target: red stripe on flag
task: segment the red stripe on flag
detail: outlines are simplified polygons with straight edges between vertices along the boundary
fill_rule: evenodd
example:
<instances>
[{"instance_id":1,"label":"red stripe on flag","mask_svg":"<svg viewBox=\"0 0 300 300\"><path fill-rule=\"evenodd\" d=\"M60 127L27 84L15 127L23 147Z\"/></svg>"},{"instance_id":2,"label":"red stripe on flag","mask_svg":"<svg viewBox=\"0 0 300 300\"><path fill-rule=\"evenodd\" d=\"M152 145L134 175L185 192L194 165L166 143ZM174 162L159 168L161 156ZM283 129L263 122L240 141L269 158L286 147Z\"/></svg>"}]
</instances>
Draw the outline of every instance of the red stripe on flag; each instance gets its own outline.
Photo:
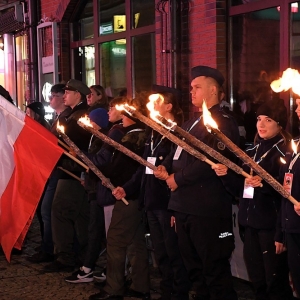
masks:
<instances>
[{"instance_id":1,"label":"red stripe on flag","mask_svg":"<svg viewBox=\"0 0 300 300\"><path fill-rule=\"evenodd\" d=\"M34 120L26 117L25 124L14 145L14 156L15 168L12 176L1 198L0 229L0 242L7 259L9 261L12 248L20 249L33 218L37 206L44 189L46 182L63 151L57 144L57 138Z\"/></svg>"}]
</instances>

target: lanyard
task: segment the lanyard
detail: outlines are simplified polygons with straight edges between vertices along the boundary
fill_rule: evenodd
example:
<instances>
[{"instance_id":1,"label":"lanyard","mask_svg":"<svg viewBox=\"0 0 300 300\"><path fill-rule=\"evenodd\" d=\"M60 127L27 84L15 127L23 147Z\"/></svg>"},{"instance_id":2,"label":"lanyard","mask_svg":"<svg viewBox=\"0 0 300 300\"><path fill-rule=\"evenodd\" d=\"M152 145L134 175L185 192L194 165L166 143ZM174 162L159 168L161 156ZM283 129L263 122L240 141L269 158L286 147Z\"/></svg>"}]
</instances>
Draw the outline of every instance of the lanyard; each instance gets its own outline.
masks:
<instances>
[{"instance_id":1,"label":"lanyard","mask_svg":"<svg viewBox=\"0 0 300 300\"><path fill-rule=\"evenodd\" d=\"M300 153L297 153L297 154L292 160L290 163L289 168L289 173L290 173L293 167L293 166L298 158L300 154Z\"/></svg>"},{"instance_id":2,"label":"lanyard","mask_svg":"<svg viewBox=\"0 0 300 300\"><path fill-rule=\"evenodd\" d=\"M93 133L92 136L91 136L88 149L91 147L92 142L94 135Z\"/></svg>"},{"instance_id":3,"label":"lanyard","mask_svg":"<svg viewBox=\"0 0 300 300\"><path fill-rule=\"evenodd\" d=\"M295 157L294 157L290 163L289 167L289 171L290 173L294 165L300 154L300 153L297 153ZM299 140L296 147L298 148L299 142Z\"/></svg>"},{"instance_id":4,"label":"lanyard","mask_svg":"<svg viewBox=\"0 0 300 300\"><path fill-rule=\"evenodd\" d=\"M137 129L133 129L129 131L124 135L126 135L132 132L141 132L145 130L138 128Z\"/></svg>"},{"instance_id":5,"label":"lanyard","mask_svg":"<svg viewBox=\"0 0 300 300\"><path fill-rule=\"evenodd\" d=\"M258 164L260 164L262 160L266 157L269 152L280 143L284 140L282 139L280 140L276 143L268 150L262 155L258 161L255 161L258 149L260 145L257 146L255 154L253 158L254 161ZM250 174L251 175L253 174L253 170L251 167Z\"/></svg>"},{"instance_id":6,"label":"lanyard","mask_svg":"<svg viewBox=\"0 0 300 300\"><path fill-rule=\"evenodd\" d=\"M202 118L202 114L200 117L196 119L196 120L192 125L187 131L188 132L190 132L197 124L201 119Z\"/></svg>"},{"instance_id":7,"label":"lanyard","mask_svg":"<svg viewBox=\"0 0 300 300\"><path fill-rule=\"evenodd\" d=\"M151 152L152 157L154 153L157 148L165 137L166 136L162 136L160 140L154 148L154 134L152 129L151 138L151 145L150 143L151 151Z\"/></svg>"}]
</instances>

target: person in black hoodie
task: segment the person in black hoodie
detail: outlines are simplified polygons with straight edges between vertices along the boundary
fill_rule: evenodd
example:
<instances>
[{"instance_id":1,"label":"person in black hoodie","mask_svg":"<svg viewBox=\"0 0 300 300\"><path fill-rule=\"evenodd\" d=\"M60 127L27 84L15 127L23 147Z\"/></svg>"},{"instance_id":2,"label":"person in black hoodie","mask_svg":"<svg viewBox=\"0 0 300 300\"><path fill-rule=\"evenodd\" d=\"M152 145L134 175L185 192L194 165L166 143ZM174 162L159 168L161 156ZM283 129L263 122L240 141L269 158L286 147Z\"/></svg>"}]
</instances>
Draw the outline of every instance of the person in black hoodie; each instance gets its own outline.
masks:
<instances>
[{"instance_id":1,"label":"person in black hoodie","mask_svg":"<svg viewBox=\"0 0 300 300\"><path fill-rule=\"evenodd\" d=\"M170 191L165 181L157 179L149 169L141 165L133 177L121 187L117 187L113 193L118 200L127 195L140 190L140 199L141 205L147 213L148 222L156 261L161 272L162 278L160 285L163 300L184 300L189 298L188 294L190 286L186 270L183 263L179 250L177 236L174 226L170 227L171 218L173 215L172 211L168 210L168 204L170 195ZM152 130L148 138L143 156L146 159L150 160L153 164L158 165L162 163L171 150L172 142L167 139L156 131ZM159 112L162 116L175 122L180 126L183 120L183 113L174 95L167 92L161 92L158 99L154 105L154 109Z\"/></svg>"},{"instance_id":2,"label":"person in black hoodie","mask_svg":"<svg viewBox=\"0 0 300 300\"><path fill-rule=\"evenodd\" d=\"M105 234L104 217L103 207L97 203L97 186L99 182L99 179L93 172L89 171L88 174L84 174L84 186L88 194L88 199L90 207L90 212L88 236L88 243L87 250L84 257L83 265L76 271L72 275L65 278L65 281L72 283L84 283L93 281L93 270L100 253ZM94 128L104 134L108 134L108 127L109 123L107 111L102 108L96 108L89 113L89 119ZM97 137L92 135L88 152L95 155L101 148L103 144L103 141Z\"/></svg>"},{"instance_id":3,"label":"person in black hoodie","mask_svg":"<svg viewBox=\"0 0 300 300\"><path fill-rule=\"evenodd\" d=\"M300 205L293 205L290 201L285 198L282 198L281 209L281 217L278 228L276 237L276 241L285 244L287 248L288 264L292 279L293 285L298 297L300 297ZM286 164L283 165L280 171L280 182L282 182L286 190L296 199L300 202L300 170L299 149L298 145L300 140L298 136L294 141L297 149L296 153L290 149L286 154ZM296 112L299 119L300 119L300 99L296 99L296 106L297 104Z\"/></svg>"},{"instance_id":4,"label":"person in black hoodie","mask_svg":"<svg viewBox=\"0 0 300 300\"><path fill-rule=\"evenodd\" d=\"M254 287L256 299L263 300L269 300L292 299L292 292L289 283L288 272L285 248L283 244L275 241L276 227L280 207L281 195L277 192L267 183L261 179L258 175L254 174L252 169L244 163L242 166L245 172L250 174L253 177L245 179L241 176L237 176L231 172L229 176L222 177L224 183L231 191L239 196L239 207L238 220L240 225L244 230L244 258L249 277ZM246 153L258 164L276 179L279 180L279 171L282 164L279 158L283 158L287 149L290 138L289 134L284 131L287 121L287 111L281 99L275 100L266 102L257 108L257 124L256 122L257 133L252 147L246 149Z\"/></svg>"},{"instance_id":5,"label":"person in black hoodie","mask_svg":"<svg viewBox=\"0 0 300 300\"><path fill-rule=\"evenodd\" d=\"M63 173L58 181L52 206L51 223L52 221L52 233L56 260L44 267L44 272L50 272L73 271L76 261L76 255L74 251L74 235L78 242L78 255L77 259L83 261L84 253L87 246L87 237L89 218L89 206L87 198L87 194L80 182L69 176ZM65 92L64 97L64 101L65 105L71 107L71 113L65 118L60 120L60 125L64 125L65 133L81 150L88 150L91 134L79 126L77 122L79 118L87 114L88 106L86 102L86 95L90 94L90 89L82 82L74 79L70 79L64 88ZM74 173L79 176L83 170L76 165L74 170L74 164L71 159L63 158L59 163L62 167Z\"/></svg>"},{"instance_id":6,"label":"person in black hoodie","mask_svg":"<svg viewBox=\"0 0 300 300\"><path fill-rule=\"evenodd\" d=\"M130 289L131 295L143 297L145 299L150 299L149 272L148 258L142 221L142 213L138 208L138 191L127 196L128 207L121 201L116 201L113 211L110 225L107 236L107 261L106 284L101 292L90 296L89 299L123 299L125 293L124 278L126 253L131 264L132 270L131 274L132 278L132 283ZM104 175L109 178L114 186L120 186L129 180L136 171L139 165L136 161L110 146L106 145L95 155L88 155L93 163L103 171ZM123 125L114 125L114 133L110 137L132 151L141 156L143 152L146 139L146 135L143 126L126 116L122 116ZM134 98L131 104L141 111L143 104ZM128 291L126 296L129 296Z\"/></svg>"},{"instance_id":7,"label":"person in black hoodie","mask_svg":"<svg viewBox=\"0 0 300 300\"><path fill-rule=\"evenodd\" d=\"M211 166L184 151L180 146L174 148L154 173L159 179L165 179L171 191L171 195L168 208L174 211L180 251L190 279L196 290L195 299L234 300L238 298L233 288L229 259L234 248L234 239L232 231L232 197L226 190L220 179L216 175ZM221 131L237 144L239 140L238 126L235 120L221 109L219 104L221 93L221 87L224 82L224 76L216 69L205 66L198 66L191 69L192 80L191 85L192 102L198 109L201 114L204 99L208 108ZM202 117L195 117L184 123L182 128L197 138L219 151L224 155L230 155L225 146L216 140L214 136L209 133L204 125Z\"/></svg>"}]
</instances>

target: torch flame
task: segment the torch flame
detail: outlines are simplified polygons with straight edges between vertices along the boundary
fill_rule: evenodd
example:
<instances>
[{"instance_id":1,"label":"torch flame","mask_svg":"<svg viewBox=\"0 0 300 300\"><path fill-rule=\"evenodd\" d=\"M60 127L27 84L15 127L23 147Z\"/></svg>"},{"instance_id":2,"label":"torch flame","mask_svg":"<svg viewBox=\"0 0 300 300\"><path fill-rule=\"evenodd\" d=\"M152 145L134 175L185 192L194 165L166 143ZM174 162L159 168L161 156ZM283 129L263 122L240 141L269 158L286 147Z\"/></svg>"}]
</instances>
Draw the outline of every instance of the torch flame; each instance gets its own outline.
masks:
<instances>
[{"instance_id":1,"label":"torch flame","mask_svg":"<svg viewBox=\"0 0 300 300\"><path fill-rule=\"evenodd\" d=\"M57 128L59 132L65 133L64 126L59 124L59 120L57 123Z\"/></svg>"},{"instance_id":2,"label":"torch flame","mask_svg":"<svg viewBox=\"0 0 300 300\"><path fill-rule=\"evenodd\" d=\"M148 97L149 101L146 105L150 113L150 115L151 119L152 119L163 126L167 129L169 130L173 128L173 127L177 125L178 124L169 119L167 120L168 124L165 123L160 120L164 120L163 116L160 115L158 111L155 110L154 106L156 101L160 100L160 101L164 102L164 98L163 95L159 94L152 94Z\"/></svg>"},{"instance_id":3,"label":"torch flame","mask_svg":"<svg viewBox=\"0 0 300 300\"><path fill-rule=\"evenodd\" d=\"M130 106L130 105L126 103L121 105L116 105L115 108L120 111L124 111L123 110L127 112L130 115L132 115L132 112L129 110L136 110L136 108L132 106Z\"/></svg>"},{"instance_id":4,"label":"torch flame","mask_svg":"<svg viewBox=\"0 0 300 300\"><path fill-rule=\"evenodd\" d=\"M90 118L86 115L83 117L79 118L79 120L77 120L88 127L93 127L93 126L90 121Z\"/></svg>"},{"instance_id":5,"label":"torch flame","mask_svg":"<svg viewBox=\"0 0 300 300\"><path fill-rule=\"evenodd\" d=\"M298 146L294 141L292 138L291 142L291 146L294 153L297 154L297 146Z\"/></svg>"},{"instance_id":6,"label":"torch flame","mask_svg":"<svg viewBox=\"0 0 300 300\"><path fill-rule=\"evenodd\" d=\"M213 119L211 116L211 114L208 109L205 101L203 101L202 109L203 113L203 119L204 125L212 128L218 129L218 125L217 124ZM208 129L209 131L209 128Z\"/></svg>"},{"instance_id":7,"label":"torch flame","mask_svg":"<svg viewBox=\"0 0 300 300\"><path fill-rule=\"evenodd\" d=\"M284 91L286 91L291 88L294 93L300 95L300 75L298 71L298 70L293 69L289 68L283 72L282 77L277 80L274 80L270 85L273 91L277 93Z\"/></svg>"},{"instance_id":8,"label":"torch flame","mask_svg":"<svg viewBox=\"0 0 300 300\"><path fill-rule=\"evenodd\" d=\"M286 164L286 160L282 157L280 157L280 159L281 163Z\"/></svg>"}]
</instances>

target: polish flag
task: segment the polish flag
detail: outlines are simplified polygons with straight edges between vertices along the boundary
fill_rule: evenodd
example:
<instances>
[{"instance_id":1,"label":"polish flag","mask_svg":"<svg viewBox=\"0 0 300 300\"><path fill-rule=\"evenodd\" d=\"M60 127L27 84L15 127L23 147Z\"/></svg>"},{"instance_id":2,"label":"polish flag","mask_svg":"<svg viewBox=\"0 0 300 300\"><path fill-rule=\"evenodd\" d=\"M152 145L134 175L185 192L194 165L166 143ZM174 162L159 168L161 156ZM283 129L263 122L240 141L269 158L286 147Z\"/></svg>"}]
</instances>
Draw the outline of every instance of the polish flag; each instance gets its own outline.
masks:
<instances>
[{"instance_id":1,"label":"polish flag","mask_svg":"<svg viewBox=\"0 0 300 300\"><path fill-rule=\"evenodd\" d=\"M57 138L37 122L27 116L19 109L0 96L0 243L8 261L10 261L11 252L13 248L20 249L30 225L47 180L63 151L57 144Z\"/></svg>"}]
</instances>

